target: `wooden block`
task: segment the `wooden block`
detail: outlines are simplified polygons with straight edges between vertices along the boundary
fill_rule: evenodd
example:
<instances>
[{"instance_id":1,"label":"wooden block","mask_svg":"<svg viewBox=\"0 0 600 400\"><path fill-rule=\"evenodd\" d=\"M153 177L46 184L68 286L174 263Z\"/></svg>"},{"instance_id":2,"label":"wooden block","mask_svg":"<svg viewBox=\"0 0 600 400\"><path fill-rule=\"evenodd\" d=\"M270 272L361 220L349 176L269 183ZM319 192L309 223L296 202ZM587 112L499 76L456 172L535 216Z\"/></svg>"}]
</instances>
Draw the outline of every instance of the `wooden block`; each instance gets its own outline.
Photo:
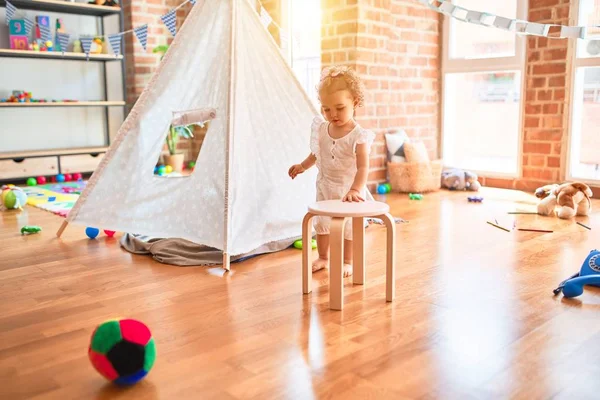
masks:
<instances>
[{"instance_id":1,"label":"wooden block","mask_svg":"<svg viewBox=\"0 0 600 400\"><path fill-rule=\"evenodd\" d=\"M43 26L50 28L50 20L49 16L43 15L39 15L37 16L36 17L36 21L38 25Z\"/></svg>"},{"instance_id":2,"label":"wooden block","mask_svg":"<svg viewBox=\"0 0 600 400\"><path fill-rule=\"evenodd\" d=\"M24 36L10 35L9 39L10 41L10 49L17 50L28 50L29 43L28 41L28 37Z\"/></svg>"},{"instance_id":3,"label":"wooden block","mask_svg":"<svg viewBox=\"0 0 600 400\"><path fill-rule=\"evenodd\" d=\"M26 37L27 35L26 27L24 19L12 19L9 24L9 33L12 37L12 35L18 36L22 36Z\"/></svg>"}]
</instances>

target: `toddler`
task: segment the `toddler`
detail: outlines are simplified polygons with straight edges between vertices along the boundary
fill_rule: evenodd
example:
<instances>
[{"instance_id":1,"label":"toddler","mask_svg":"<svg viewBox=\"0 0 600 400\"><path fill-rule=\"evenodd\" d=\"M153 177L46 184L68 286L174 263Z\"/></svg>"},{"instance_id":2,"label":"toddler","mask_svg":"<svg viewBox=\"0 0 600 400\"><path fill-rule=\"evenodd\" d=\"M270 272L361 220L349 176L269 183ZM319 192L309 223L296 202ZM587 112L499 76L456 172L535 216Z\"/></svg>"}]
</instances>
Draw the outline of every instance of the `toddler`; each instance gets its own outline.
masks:
<instances>
[{"instance_id":1,"label":"toddler","mask_svg":"<svg viewBox=\"0 0 600 400\"><path fill-rule=\"evenodd\" d=\"M371 146L375 137L374 133L359 126L354 119L356 108L363 105L364 87L360 79L354 71L346 67L334 67L324 69L317 89L322 113L326 119L317 116L311 125L310 155L299 164L293 165L289 170L289 175L293 179L316 164L318 171L316 187L317 191L316 201L329 200L354 201L358 202L373 199L366 187L369 168L369 155ZM330 217L315 216L314 225L317 235L317 244L319 256L312 264L313 273L328 266ZM344 233L344 277L352 275L352 225L350 220L346 222Z\"/></svg>"}]
</instances>

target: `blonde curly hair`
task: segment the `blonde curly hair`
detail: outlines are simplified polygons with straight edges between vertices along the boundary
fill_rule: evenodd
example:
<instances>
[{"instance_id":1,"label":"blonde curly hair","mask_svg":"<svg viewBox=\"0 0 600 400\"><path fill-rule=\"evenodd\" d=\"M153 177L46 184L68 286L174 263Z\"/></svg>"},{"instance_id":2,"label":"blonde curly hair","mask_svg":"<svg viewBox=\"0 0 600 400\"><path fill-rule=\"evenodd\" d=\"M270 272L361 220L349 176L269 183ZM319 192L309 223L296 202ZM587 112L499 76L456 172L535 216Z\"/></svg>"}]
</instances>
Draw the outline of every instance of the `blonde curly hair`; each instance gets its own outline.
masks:
<instances>
[{"instance_id":1,"label":"blonde curly hair","mask_svg":"<svg viewBox=\"0 0 600 400\"><path fill-rule=\"evenodd\" d=\"M356 102L356 106L359 107L363 106L364 100L364 93L365 87L357 73L352 69L346 66L332 66L323 69L319 83L317 86L317 91L320 102L321 100L321 93L331 93L340 90L349 90Z\"/></svg>"}]
</instances>

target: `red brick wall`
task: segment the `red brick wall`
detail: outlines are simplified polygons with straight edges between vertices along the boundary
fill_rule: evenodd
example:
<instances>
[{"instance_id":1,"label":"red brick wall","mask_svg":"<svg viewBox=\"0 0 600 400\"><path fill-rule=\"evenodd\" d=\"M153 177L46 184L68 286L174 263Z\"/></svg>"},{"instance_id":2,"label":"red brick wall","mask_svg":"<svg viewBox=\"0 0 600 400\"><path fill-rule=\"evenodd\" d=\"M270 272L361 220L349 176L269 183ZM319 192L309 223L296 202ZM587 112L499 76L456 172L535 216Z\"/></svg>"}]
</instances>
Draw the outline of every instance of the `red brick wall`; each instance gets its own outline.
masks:
<instances>
[{"instance_id":1,"label":"red brick wall","mask_svg":"<svg viewBox=\"0 0 600 400\"><path fill-rule=\"evenodd\" d=\"M378 182L386 181L386 153L384 133L394 128L403 128L411 138L424 141L432 158L438 156L440 72L440 15L411 0L323 0L322 55L322 65L343 64L356 69L363 79L367 89L364 108L359 110L357 120L363 126L377 132L377 139L371 155L369 182L371 188Z\"/></svg>"},{"instance_id":2,"label":"red brick wall","mask_svg":"<svg viewBox=\"0 0 600 400\"><path fill-rule=\"evenodd\" d=\"M567 114L569 110L567 87L568 77L567 40L532 37L527 39L526 81L524 104L522 155L522 176L517 179L497 179L487 178L481 179L485 185L491 186L531 190L548 183L562 181L566 175L566 148L568 129ZM569 0L529 0L529 21L536 22L569 25Z\"/></svg>"}]
</instances>

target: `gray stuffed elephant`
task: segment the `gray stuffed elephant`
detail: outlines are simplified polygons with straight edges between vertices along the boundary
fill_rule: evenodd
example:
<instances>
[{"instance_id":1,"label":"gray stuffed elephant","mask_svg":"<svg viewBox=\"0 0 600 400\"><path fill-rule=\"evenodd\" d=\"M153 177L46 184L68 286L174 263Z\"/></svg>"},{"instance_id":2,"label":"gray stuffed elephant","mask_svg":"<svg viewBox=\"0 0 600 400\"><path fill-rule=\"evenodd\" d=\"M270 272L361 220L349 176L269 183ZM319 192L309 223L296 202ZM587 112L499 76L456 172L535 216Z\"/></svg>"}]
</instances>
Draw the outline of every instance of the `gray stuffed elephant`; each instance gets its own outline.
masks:
<instances>
[{"instance_id":1,"label":"gray stuffed elephant","mask_svg":"<svg viewBox=\"0 0 600 400\"><path fill-rule=\"evenodd\" d=\"M450 190L460 190L479 191L481 184L477 181L478 178L476 174L471 172L460 169L450 169L442 172L441 181L441 186Z\"/></svg>"}]
</instances>

